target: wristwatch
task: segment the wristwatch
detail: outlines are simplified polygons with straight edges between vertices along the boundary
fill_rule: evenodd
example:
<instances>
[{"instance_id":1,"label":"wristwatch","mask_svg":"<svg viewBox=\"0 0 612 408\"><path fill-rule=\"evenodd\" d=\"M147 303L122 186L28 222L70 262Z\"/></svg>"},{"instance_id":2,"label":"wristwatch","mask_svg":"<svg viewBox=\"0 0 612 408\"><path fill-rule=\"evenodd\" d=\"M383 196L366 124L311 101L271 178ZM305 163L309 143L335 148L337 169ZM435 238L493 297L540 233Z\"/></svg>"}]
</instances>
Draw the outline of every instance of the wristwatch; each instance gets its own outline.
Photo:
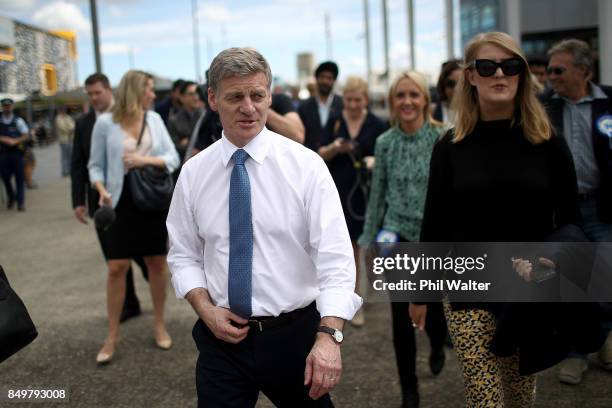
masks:
<instances>
[{"instance_id":1,"label":"wristwatch","mask_svg":"<svg viewBox=\"0 0 612 408\"><path fill-rule=\"evenodd\" d=\"M343 341L343 335L342 331L332 328L325 326L319 326L317 330L317 332L321 332L326 333L331 335L334 340L337 344L341 344Z\"/></svg>"}]
</instances>

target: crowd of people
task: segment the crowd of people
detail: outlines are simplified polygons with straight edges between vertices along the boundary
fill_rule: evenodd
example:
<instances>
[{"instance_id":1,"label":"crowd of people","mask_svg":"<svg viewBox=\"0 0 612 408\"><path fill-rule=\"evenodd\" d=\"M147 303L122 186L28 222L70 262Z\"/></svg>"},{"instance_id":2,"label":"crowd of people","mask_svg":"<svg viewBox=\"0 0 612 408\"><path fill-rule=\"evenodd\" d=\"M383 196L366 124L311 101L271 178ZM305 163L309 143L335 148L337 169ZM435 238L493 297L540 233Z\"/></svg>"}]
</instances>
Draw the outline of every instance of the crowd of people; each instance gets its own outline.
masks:
<instances>
[{"instance_id":1,"label":"crowd of people","mask_svg":"<svg viewBox=\"0 0 612 408\"><path fill-rule=\"evenodd\" d=\"M153 337L158 348L168 350L173 344L163 319L168 267L177 297L187 299L199 318L192 333L200 354L195 371L200 406L253 406L261 390L278 406L333 406L329 393L342 377L341 348L345 320L357 327L367 324L362 302L368 278L360 249L372 248L382 234L397 242L542 242L570 225L577 228L591 241L612 241L612 155L611 150L612 88L593 83L593 55L586 43L572 39L555 44L544 58L527 58L509 34L479 33L466 47L464 58L442 64L434 103L425 75L415 71L402 72L392 80L388 93L388 121L370 111L367 80L348 76L339 96L335 91L340 69L332 60L321 63L315 71L315 93L297 106L285 93L271 93L272 76L266 58L251 48L231 48L214 57L204 85L182 80L174 81L170 95L156 104L153 76L133 69L124 74L114 95L107 76L95 72L84 83L91 109L72 123L61 109L56 121L62 149L62 174L71 174L73 214L82 224L93 218L108 272L107 287L108 334L96 358L98 364L110 364L119 346L119 323L140 314L140 305L134 289L132 259L149 282L154 310ZM430 342L429 367L434 376L443 371L448 346L457 353L468 407L530 407L536 402L535 373L560 362L559 381L579 384L588 368L586 354L598 351L602 366L612 371L612 320L610 303L575 308L602 318L583 319L584 333L595 333L586 339L576 336L555 337L533 319L512 319L525 305L455 302L452 297L426 304L391 298L392 335L404 407L419 407L415 331L426 331ZM23 144L29 131L12 113L12 101L3 100L0 124L0 169L11 207L23 208ZM580 315L570 307L548 308L533 304L532 313ZM529 275L534 265L517 259L515 268ZM171 202L161 185L169 178L174 189ZM154 194L155 206L142 205L141 195ZM542 338L556 342L555 354L543 343ZM509 331L527 333L521 336L503 337Z\"/></svg>"}]
</instances>

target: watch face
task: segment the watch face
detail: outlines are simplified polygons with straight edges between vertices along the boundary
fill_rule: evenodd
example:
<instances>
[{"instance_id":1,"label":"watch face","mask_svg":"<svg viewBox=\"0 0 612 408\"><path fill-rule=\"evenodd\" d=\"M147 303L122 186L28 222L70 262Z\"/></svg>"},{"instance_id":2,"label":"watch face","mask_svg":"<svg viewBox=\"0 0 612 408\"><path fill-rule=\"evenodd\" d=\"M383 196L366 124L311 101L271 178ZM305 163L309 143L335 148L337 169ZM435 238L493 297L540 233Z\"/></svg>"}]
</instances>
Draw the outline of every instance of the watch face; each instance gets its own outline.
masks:
<instances>
[{"instance_id":1,"label":"watch face","mask_svg":"<svg viewBox=\"0 0 612 408\"><path fill-rule=\"evenodd\" d=\"M343 333L341 331L337 330L336 330L333 336L336 342L341 343L343 340Z\"/></svg>"}]
</instances>

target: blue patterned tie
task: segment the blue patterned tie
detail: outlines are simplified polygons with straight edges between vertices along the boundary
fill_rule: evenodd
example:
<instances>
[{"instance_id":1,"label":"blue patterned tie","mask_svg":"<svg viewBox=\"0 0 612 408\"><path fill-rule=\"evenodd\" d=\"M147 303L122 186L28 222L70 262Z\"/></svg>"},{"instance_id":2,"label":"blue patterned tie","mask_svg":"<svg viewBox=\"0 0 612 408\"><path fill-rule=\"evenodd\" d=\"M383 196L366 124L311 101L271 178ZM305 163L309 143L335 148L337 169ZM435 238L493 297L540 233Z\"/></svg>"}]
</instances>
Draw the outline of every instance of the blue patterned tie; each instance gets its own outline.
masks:
<instances>
[{"instance_id":1,"label":"blue patterned tie","mask_svg":"<svg viewBox=\"0 0 612 408\"><path fill-rule=\"evenodd\" d=\"M234 167L232 171L230 184L229 203L230 244L229 265L228 291L230 310L240 316L246 318L250 317L252 313L251 299L252 289L252 270L253 240L250 185L248 173L244 163L249 157L246 151L239 149L233 153Z\"/></svg>"}]
</instances>

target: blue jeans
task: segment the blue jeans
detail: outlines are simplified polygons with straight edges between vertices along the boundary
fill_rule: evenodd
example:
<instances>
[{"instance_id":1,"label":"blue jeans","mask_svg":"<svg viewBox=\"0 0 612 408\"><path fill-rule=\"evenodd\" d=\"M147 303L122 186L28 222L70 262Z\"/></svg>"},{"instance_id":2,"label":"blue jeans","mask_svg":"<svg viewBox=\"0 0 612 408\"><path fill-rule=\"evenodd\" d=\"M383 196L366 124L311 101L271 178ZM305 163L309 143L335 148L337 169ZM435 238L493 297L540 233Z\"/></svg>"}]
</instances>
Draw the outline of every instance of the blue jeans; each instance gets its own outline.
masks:
<instances>
[{"instance_id":1,"label":"blue jeans","mask_svg":"<svg viewBox=\"0 0 612 408\"><path fill-rule=\"evenodd\" d=\"M590 198L580 204L583 223L583 227L585 234L590 241L595 242L612 242L612 224L608 224L600 222L597 212L597 203L595 198ZM606 334L612 332L612 321L602 321L602 329ZM585 359L588 357L582 353L571 352L567 357L577 357ZM601 307L610 307L609 305Z\"/></svg>"}]
</instances>

